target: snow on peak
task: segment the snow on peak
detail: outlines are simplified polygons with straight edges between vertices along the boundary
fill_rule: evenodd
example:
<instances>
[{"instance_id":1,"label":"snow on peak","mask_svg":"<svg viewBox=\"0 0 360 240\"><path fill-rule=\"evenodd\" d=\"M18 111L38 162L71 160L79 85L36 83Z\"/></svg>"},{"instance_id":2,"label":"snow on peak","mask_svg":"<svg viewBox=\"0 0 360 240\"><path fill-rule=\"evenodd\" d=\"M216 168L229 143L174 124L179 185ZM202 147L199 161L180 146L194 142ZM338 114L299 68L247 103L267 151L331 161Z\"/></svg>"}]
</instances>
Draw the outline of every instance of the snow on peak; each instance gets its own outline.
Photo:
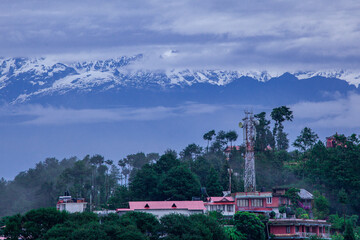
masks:
<instances>
[{"instance_id":1,"label":"snow on peak","mask_svg":"<svg viewBox=\"0 0 360 240\"><path fill-rule=\"evenodd\" d=\"M269 81L272 78L282 76L284 72L269 71L261 70L225 70L217 69L213 70L199 69L179 69L157 70L136 69L130 68L134 62L139 63L144 56L141 54L129 57L124 56L112 59L107 59L65 63L46 58L0 58L0 91L4 91L8 86L13 86L11 89L17 97L17 101L25 101L35 95L56 93L65 93L71 90L78 90L91 91L95 88L99 88L103 91L114 88L125 87L145 88L149 86L170 87L175 85L180 86L190 86L194 84L208 84L220 86L226 85L234 81L243 77L248 77L263 82ZM336 78L344 80L351 84L358 86L360 83L360 73L346 70L331 70L329 71L296 71L290 72L300 80L320 76L328 78ZM177 50L170 50L165 52L160 56L163 58L169 58L178 55ZM16 87L18 83L20 87Z\"/></svg>"}]
</instances>

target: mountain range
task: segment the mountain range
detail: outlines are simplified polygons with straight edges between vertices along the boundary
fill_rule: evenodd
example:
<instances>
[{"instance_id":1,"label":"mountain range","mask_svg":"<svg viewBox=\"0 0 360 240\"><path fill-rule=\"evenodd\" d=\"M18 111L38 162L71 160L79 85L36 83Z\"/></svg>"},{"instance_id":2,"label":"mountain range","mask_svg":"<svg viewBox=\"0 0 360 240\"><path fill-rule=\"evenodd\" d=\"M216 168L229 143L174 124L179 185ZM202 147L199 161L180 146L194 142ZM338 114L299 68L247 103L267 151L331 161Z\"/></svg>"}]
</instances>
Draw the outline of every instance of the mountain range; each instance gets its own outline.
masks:
<instances>
[{"instance_id":1,"label":"mountain range","mask_svg":"<svg viewBox=\"0 0 360 240\"><path fill-rule=\"evenodd\" d=\"M331 99L337 96L359 91L360 74L345 70L319 71L275 72L268 71L210 70L177 69L167 70L147 70L134 68L135 63L141 63L143 55L139 54L131 57L125 56L113 59L65 63L58 62L45 58L0 58L0 101L10 104L36 103L78 107L87 107L125 105L161 105L178 104L184 102L231 103L256 104L289 104L301 101L314 101Z\"/></svg>"}]
</instances>

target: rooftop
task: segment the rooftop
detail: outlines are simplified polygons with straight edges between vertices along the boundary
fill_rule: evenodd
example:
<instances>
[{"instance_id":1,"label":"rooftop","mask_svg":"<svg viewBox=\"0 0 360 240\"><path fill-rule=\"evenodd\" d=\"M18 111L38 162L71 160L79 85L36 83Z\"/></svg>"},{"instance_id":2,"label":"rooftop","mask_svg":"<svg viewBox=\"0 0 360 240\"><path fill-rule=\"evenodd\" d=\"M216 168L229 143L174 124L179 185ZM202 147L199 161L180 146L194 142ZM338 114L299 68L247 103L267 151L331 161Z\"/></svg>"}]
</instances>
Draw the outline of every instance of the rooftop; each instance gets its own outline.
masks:
<instances>
[{"instance_id":1,"label":"rooftop","mask_svg":"<svg viewBox=\"0 0 360 240\"><path fill-rule=\"evenodd\" d=\"M301 199L307 199L312 200L313 198L313 194L312 194L306 190L304 189L300 189L300 192L298 194Z\"/></svg>"},{"instance_id":2,"label":"rooftop","mask_svg":"<svg viewBox=\"0 0 360 240\"><path fill-rule=\"evenodd\" d=\"M307 219L301 219L289 218L285 218L281 219L269 219L269 224L276 225L282 225L287 224L285 225L293 224L297 224L314 225L331 225L330 223L325 220Z\"/></svg>"},{"instance_id":3,"label":"rooftop","mask_svg":"<svg viewBox=\"0 0 360 240\"><path fill-rule=\"evenodd\" d=\"M116 212L123 211L146 210L153 209L159 210L176 209L198 210L206 210L203 201L140 201L138 202L129 202L129 208L127 209L117 209Z\"/></svg>"},{"instance_id":4,"label":"rooftop","mask_svg":"<svg viewBox=\"0 0 360 240\"><path fill-rule=\"evenodd\" d=\"M208 202L233 202L235 201L233 197L209 197L207 198Z\"/></svg>"},{"instance_id":5,"label":"rooftop","mask_svg":"<svg viewBox=\"0 0 360 240\"><path fill-rule=\"evenodd\" d=\"M235 194L235 198L261 198L272 197L272 192L239 192Z\"/></svg>"}]
</instances>

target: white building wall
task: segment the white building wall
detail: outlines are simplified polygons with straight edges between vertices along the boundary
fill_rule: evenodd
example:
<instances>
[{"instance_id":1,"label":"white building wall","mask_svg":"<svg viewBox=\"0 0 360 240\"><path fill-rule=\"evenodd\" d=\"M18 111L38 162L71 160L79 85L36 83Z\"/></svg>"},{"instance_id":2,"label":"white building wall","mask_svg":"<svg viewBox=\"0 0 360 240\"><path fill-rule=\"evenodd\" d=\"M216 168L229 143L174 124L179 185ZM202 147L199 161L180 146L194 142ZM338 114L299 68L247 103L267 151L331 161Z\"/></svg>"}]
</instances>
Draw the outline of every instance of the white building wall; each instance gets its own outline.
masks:
<instances>
[{"instance_id":1,"label":"white building wall","mask_svg":"<svg viewBox=\"0 0 360 240\"><path fill-rule=\"evenodd\" d=\"M209 205L211 204L207 205L206 206L207 211L219 211L225 216L233 216L235 213L235 204L219 205ZM229 205L232 206L232 211L228 211L228 207Z\"/></svg>"},{"instance_id":2,"label":"white building wall","mask_svg":"<svg viewBox=\"0 0 360 240\"><path fill-rule=\"evenodd\" d=\"M171 213L187 215L196 214L201 214L205 212L201 210L195 211L191 211L184 209L163 209L165 210L159 209L146 209L142 210L144 209L140 210L136 210L134 211L150 213L156 216L158 219L164 216L164 215L173 214Z\"/></svg>"},{"instance_id":3,"label":"white building wall","mask_svg":"<svg viewBox=\"0 0 360 240\"><path fill-rule=\"evenodd\" d=\"M84 212L85 208L86 210L86 204L88 204L83 202L81 203L60 203L59 206L59 210L62 211L66 211L70 213L81 212L79 213Z\"/></svg>"}]
</instances>

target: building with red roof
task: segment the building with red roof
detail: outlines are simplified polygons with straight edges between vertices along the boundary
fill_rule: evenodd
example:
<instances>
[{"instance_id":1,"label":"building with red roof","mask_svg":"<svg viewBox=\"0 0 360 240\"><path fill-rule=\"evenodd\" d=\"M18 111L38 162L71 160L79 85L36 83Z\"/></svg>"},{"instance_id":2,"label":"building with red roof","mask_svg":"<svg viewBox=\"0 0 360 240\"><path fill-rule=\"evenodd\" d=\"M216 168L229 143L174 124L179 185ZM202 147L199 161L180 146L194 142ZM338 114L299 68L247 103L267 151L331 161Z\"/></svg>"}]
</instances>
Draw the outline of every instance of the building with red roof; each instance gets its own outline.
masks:
<instances>
[{"instance_id":1,"label":"building with red roof","mask_svg":"<svg viewBox=\"0 0 360 240\"><path fill-rule=\"evenodd\" d=\"M269 234L272 235L272 239L281 239L285 240L296 239L309 239L313 236L317 236L322 239L331 239L330 234L330 226L332 225L325 220L305 219L269 219L267 226Z\"/></svg>"},{"instance_id":2,"label":"building with red roof","mask_svg":"<svg viewBox=\"0 0 360 240\"><path fill-rule=\"evenodd\" d=\"M222 216L231 217L235 214L235 201L233 197L208 197L206 202L204 204L208 212L209 211L218 211L222 213L224 215Z\"/></svg>"},{"instance_id":3,"label":"building with red roof","mask_svg":"<svg viewBox=\"0 0 360 240\"><path fill-rule=\"evenodd\" d=\"M116 209L116 212L120 215L130 211L134 211L145 212L150 213L154 215L158 218L160 218L165 215L173 213L180 214L188 215L195 214L201 214L207 212L203 201L135 201L133 202L129 202L129 208Z\"/></svg>"},{"instance_id":4,"label":"building with red roof","mask_svg":"<svg viewBox=\"0 0 360 240\"><path fill-rule=\"evenodd\" d=\"M70 213L80 212L80 213L85 211L87 204L87 203L84 198L73 198L70 196L60 196L56 206L57 210L62 211L66 211Z\"/></svg>"}]
</instances>

